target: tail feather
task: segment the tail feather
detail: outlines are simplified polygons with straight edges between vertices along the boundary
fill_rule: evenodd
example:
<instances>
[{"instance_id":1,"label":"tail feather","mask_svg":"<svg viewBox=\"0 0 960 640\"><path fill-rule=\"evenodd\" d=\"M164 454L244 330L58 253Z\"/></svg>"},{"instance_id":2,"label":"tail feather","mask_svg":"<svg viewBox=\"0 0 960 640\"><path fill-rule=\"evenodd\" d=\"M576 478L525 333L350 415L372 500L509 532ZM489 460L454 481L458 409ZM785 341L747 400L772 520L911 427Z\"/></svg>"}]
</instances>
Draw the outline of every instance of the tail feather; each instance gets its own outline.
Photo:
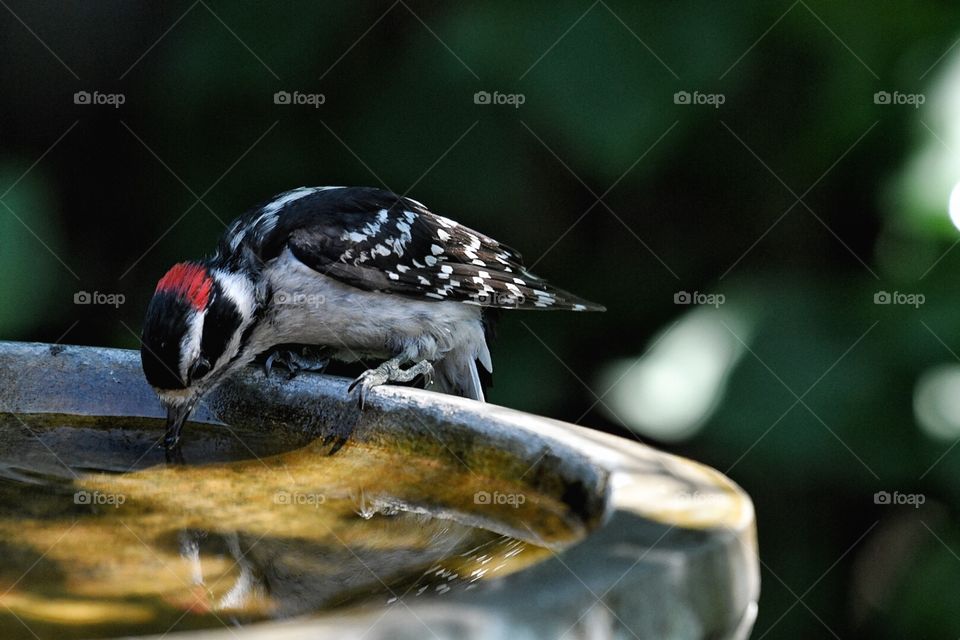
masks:
<instances>
[{"instance_id":1,"label":"tail feather","mask_svg":"<svg viewBox=\"0 0 960 640\"><path fill-rule=\"evenodd\" d=\"M471 360L468 367L469 379L469 383L466 389L467 393L467 397L483 402L485 401L484 394L477 367L477 360Z\"/></svg>"},{"instance_id":2,"label":"tail feather","mask_svg":"<svg viewBox=\"0 0 960 640\"><path fill-rule=\"evenodd\" d=\"M433 382L429 388L440 392L470 398L481 402L485 401L484 391L477 365L477 355L469 355L463 352L451 352L438 362L434 363L434 377ZM485 367L489 362L489 353L486 353L486 360Z\"/></svg>"}]
</instances>

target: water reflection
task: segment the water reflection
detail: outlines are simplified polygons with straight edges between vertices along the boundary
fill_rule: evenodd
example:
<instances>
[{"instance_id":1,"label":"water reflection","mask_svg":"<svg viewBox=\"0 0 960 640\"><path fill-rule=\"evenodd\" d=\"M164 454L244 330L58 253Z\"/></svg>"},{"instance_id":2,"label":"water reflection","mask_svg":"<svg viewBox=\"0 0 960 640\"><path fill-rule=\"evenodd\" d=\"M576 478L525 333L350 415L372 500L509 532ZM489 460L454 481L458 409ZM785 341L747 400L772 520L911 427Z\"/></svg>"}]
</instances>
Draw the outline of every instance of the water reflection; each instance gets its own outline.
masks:
<instances>
[{"instance_id":1,"label":"water reflection","mask_svg":"<svg viewBox=\"0 0 960 640\"><path fill-rule=\"evenodd\" d=\"M91 638L219 626L301 614L369 600L385 605L399 598L440 597L519 570L549 556L550 551L530 540L557 547L579 540L585 532L565 503L496 473L443 463L438 458L350 443L332 457L318 444L266 458L195 466L159 466L125 473L79 470L67 451L49 451L41 472L35 466L7 461L0 469L0 614L4 619L4 637ZM42 440L44 430L67 428L50 424L34 426ZM525 540L504 533L530 531Z\"/></svg>"}]
</instances>

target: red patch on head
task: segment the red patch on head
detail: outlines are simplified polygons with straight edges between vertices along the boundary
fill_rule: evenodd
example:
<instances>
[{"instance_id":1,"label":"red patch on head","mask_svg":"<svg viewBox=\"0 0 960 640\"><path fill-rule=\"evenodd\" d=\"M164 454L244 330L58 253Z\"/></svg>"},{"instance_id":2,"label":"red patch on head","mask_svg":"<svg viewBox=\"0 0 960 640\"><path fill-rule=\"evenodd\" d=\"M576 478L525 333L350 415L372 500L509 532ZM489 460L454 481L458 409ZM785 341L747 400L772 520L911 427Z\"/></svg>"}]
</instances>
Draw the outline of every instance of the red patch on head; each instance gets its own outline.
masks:
<instances>
[{"instance_id":1,"label":"red patch on head","mask_svg":"<svg viewBox=\"0 0 960 640\"><path fill-rule=\"evenodd\" d=\"M205 309L208 303L213 285L213 280L203 266L193 263L177 263L159 281L155 293L173 293L186 300L198 311Z\"/></svg>"}]
</instances>

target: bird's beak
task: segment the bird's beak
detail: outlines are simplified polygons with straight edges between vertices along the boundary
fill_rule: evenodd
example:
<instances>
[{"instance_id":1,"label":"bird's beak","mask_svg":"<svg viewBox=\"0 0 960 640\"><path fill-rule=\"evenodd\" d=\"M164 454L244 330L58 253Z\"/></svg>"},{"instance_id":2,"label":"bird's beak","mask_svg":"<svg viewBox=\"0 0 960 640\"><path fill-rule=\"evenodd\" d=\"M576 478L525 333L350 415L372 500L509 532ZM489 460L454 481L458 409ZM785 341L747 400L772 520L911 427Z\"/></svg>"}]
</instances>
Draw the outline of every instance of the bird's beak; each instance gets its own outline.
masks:
<instances>
[{"instance_id":1,"label":"bird's beak","mask_svg":"<svg viewBox=\"0 0 960 640\"><path fill-rule=\"evenodd\" d=\"M167 411L166 434L164 440L165 448L169 452L178 448L180 441L182 426L189 416L193 408L194 402L175 405L171 405L167 407Z\"/></svg>"}]
</instances>

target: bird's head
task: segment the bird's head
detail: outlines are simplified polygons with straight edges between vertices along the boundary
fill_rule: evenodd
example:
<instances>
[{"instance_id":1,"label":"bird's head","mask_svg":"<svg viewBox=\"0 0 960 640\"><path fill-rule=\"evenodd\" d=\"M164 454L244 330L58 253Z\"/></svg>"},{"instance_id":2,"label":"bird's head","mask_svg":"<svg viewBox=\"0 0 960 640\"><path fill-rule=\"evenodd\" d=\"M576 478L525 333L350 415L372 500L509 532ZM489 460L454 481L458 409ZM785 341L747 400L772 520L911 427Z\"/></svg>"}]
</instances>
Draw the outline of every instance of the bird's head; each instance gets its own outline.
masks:
<instances>
[{"instance_id":1,"label":"bird's head","mask_svg":"<svg viewBox=\"0 0 960 640\"><path fill-rule=\"evenodd\" d=\"M248 278L198 262L183 262L173 266L159 281L146 313L141 342L141 362L146 379L157 393L168 414L168 432L177 434L200 398L223 378L241 349L243 333L252 320L255 306L254 287Z\"/></svg>"}]
</instances>

